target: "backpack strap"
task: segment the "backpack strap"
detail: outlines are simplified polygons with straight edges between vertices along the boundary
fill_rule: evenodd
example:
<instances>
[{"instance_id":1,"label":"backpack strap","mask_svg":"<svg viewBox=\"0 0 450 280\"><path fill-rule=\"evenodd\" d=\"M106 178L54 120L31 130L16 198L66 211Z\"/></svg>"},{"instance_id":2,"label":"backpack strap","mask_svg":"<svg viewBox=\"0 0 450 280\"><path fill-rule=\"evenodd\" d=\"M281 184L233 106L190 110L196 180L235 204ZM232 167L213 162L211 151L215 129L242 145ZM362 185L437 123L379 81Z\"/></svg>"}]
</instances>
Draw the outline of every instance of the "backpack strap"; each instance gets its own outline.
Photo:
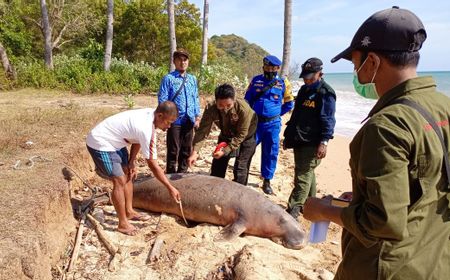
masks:
<instances>
[{"instance_id":1,"label":"backpack strap","mask_svg":"<svg viewBox=\"0 0 450 280\"><path fill-rule=\"evenodd\" d=\"M436 122L432 116L424 107L413 101L405 98L400 98L402 99L397 99L387 105L402 104L408 106L415 109L420 113L433 129L437 135L441 143L443 151L443 155L444 165L446 173L447 179L447 188L445 191L450 192L450 165L448 153L448 149L444 141L444 138L441 129L437 126Z\"/></svg>"},{"instance_id":2,"label":"backpack strap","mask_svg":"<svg viewBox=\"0 0 450 280\"><path fill-rule=\"evenodd\" d=\"M187 75L189 74L185 73L185 75L183 79L182 83L180 87L175 94L175 95L169 100L173 102L176 98L181 92L181 91L183 88L185 84L187 79Z\"/></svg>"}]
</instances>

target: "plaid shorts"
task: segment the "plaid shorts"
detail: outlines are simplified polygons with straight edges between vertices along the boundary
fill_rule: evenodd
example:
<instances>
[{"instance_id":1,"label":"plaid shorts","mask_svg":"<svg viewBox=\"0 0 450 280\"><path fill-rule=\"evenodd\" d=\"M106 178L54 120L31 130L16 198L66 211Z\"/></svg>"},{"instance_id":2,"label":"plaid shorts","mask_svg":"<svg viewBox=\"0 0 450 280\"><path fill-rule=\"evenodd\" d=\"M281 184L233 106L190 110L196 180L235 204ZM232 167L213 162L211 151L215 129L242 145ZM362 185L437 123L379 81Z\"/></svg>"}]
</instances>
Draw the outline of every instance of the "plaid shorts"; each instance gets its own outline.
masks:
<instances>
[{"instance_id":1,"label":"plaid shorts","mask_svg":"<svg viewBox=\"0 0 450 280\"><path fill-rule=\"evenodd\" d=\"M87 148L95 164L96 169L95 170L97 174L101 177L106 179L110 179L113 177L124 176L123 166L124 167L128 166L128 158L129 156L127 148L125 147L119 150L113 152L109 151L100 151L90 148L88 145Z\"/></svg>"}]
</instances>

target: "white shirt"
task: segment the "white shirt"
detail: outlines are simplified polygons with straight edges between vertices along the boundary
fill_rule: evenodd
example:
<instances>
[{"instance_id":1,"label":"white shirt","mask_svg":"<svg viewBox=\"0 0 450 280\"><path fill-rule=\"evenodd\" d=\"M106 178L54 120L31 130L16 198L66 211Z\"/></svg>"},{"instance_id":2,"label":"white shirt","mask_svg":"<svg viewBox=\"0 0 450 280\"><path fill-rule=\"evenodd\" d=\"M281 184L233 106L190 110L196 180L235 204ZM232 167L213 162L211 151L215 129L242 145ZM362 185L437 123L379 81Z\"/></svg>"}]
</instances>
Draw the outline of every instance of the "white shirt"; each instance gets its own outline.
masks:
<instances>
[{"instance_id":1,"label":"white shirt","mask_svg":"<svg viewBox=\"0 0 450 280\"><path fill-rule=\"evenodd\" d=\"M140 144L140 149L145 159L157 159L156 144L156 130L153 122L155 109L145 108L147 109L128 110L109 117L104 120L94 127L87 136L86 142L89 147L99 151L116 151L121 149L129 144Z\"/></svg>"}]
</instances>

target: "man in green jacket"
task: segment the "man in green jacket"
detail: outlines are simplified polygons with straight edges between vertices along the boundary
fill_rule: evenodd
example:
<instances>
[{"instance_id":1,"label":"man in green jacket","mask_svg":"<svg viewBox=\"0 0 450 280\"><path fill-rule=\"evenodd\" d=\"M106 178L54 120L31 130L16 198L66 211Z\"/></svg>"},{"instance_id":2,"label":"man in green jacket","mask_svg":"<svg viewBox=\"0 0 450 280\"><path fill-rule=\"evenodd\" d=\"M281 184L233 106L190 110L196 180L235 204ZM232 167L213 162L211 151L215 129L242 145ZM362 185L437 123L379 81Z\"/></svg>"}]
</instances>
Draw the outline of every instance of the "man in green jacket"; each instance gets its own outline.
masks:
<instances>
[{"instance_id":1,"label":"man in green jacket","mask_svg":"<svg viewBox=\"0 0 450 280\"><path fill-rule=\"evenodd\" d=\"M225 178L228 163L231 157L237 155L233 169L234 181L247 186L251 160L255 152L256 146L255 134L257 127L257 115L244 99L238 98L232 85L228 84L222 84L215 89L215 101L209 102L204 111L199 127L196 132L193 141L193 149L188 161L188 165L192 166L198 158L198 153L204 141L211 131L213 123L221 130L218 140L219 148L221 143L226 143L226 146L213 152L213 160L211 168L211 176L220 177Z\"/></svg>"},{"instance_id":2,"label":"man in green jacket","mask_svg":"<svg viewBox=\"0 0 450 280\"><path fill-rule=\"evenodd\" d=\"M450 174L444 155L449 153L450 131L449 127L450 111L450 99L437 91L434 80L430 77L418 77L416 71L419 58L419 50L426 38L426 31L420 19L410 11L395 7L376 13L364 22L356 33L349 47L332 59L332 63L342 58L353 61L355 71L354 82L355 90L364 97L378 99L370 113L367 121L355 136L350 145L353 197L348 207L342 208L331 206L329 199L309 198L304 206L304 217L310 221L329 220L343 226L342 245L342 260L334 279L448 279L450 272L450 195L448 174ZM421 112L421 108L429 112L433 120L428 121ZM441 144L438 134L443 135Z\"/></svg>"}]
</instances>

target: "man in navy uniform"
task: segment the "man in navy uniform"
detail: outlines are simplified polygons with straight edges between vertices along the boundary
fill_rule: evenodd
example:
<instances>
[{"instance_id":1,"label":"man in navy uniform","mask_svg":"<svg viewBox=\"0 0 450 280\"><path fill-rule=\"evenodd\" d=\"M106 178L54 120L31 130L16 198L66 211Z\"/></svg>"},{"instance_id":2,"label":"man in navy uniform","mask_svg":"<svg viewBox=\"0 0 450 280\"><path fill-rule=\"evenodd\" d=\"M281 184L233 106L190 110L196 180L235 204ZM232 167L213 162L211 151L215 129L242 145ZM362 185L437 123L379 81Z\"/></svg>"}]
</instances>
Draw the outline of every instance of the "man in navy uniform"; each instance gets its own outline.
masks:
<instances>
[{"instance_id":1,"label":"man in navy uniform","mask_svg":"<svg viewBox=\"0 0 450 280\"><path fill-rule=\"evenodd\" d=\"M279 149L279 135L281 127L281 116L290 111L293 107L293 98L291 86L287 79L281 77L277 74L280 69L281 61L276 56L270 55L263 58L263 73L253 78L244 97L258 116L258 124L256 134L256 144L262 143L261 160L261 175L264 179L263 186L264 193L273 195L273 191L270 185L270 181L273 177L276 169L277 160Z\"/></svg>"},{"instance_id":2,"label":"man in navy uniform","mask_svg":"<svg viewBox=\"0 0 450 280\"><path fill-rule=\"evenodd\" d=\"M288 211L294 218L298 217L308 196L316 196L316 183L314 171L316 167L320 164L322 158L326 156L328 141L333 138L335 123L335 108L336 96L334 91L323 79L322 67L323 63L319 58L314 57L307 60L302 66L302 71L299 77L304 79L304 84L300 89L297 95L293 112L284 133L285 139L284 143L284 148L293 148L295 165L294 186L288 202Z\"/></svg>"}]
</instances>

